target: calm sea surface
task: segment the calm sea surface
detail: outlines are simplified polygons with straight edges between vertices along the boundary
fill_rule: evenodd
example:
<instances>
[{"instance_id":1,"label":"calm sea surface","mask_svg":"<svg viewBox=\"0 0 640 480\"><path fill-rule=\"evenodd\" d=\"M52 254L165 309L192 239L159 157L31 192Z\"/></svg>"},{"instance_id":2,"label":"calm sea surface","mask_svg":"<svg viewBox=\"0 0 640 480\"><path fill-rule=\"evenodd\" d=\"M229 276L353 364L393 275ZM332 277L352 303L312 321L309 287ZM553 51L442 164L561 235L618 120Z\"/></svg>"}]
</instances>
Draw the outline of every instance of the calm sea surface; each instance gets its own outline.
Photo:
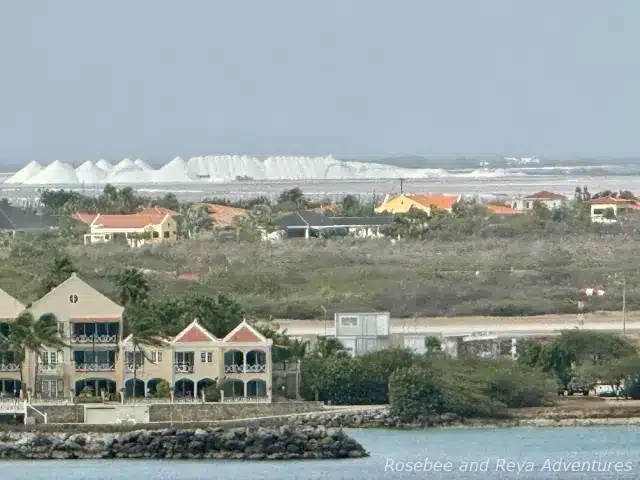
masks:
<instances>
[{"instance_id":1,"label":"calm sea surface","mask_svg":"<svg viewBox=\"0 0 640 480\"><path fill-rule=\"evenodd\" d=\"M371 458L331 461L264 462L198 461L142 461L124 460L102 461L12 461L0 462L1 480L70 479L148 480L153 479L177 480L216 479L374 479L383 478L477 479L573 479L586 478L594 480L609 479L640 479L640 430L629 428L584 428L538 429L514 428L515 429L437 430L406 432L370 430L351 430L350 434L359 440L371 453ZM448 472L428 472L429 462L441 462L441 470L446 465ZM485 471L465 472L465 462L476 462L475 467ZM408 462L421 462L417 471L407 471Z\"/></svg>"}]
</instances>

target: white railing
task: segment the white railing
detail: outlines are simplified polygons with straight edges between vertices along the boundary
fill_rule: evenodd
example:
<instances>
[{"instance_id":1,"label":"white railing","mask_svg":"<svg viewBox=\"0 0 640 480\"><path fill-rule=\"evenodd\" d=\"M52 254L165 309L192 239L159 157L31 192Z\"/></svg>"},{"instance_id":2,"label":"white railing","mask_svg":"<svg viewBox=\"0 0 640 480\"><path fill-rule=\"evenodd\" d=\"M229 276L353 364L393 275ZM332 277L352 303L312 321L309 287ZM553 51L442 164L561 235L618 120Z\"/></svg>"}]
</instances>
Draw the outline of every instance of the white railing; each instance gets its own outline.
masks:
<instances>
[{"instance_id":1,"label":"white railing","mask_svg":"<svg viewBox=\"0 0 640 480\"><path fill-rule=\"evenodd\" d=\"M26 403L23 399L17 398L2 398L0 401L0 413L6 413L13 414L24 413L26 408Z\"/></svg>"},{"instance_id":2,"label":"white railing","mask_svg":"<svg viewBox=\"0 0 640 480\"><path fill-rule=\"evenodd\" d=\"M220 400L224 403L271 403L271 398L267 396L263 397L225 397Z\"/></svg>"},{"instance_id":3,"label":"white railing","mask_svg":"<svg viewBox=\"0 0 640 480\"><path fill-rule=\"evenodd\" d=\"M60 375L62 371L61 365L59 364L52 365L50 364L39 364L38 367L38 373L42 375Z\"/></svg>"},{"instance_id":4,"label":"white railing","mask_svg":"<svg viewBox=\"0 0 640 480\"><path fill-rule=\"evenodd\" d=\"M20 368L18 364L11 363L7 364L2 363L4 364L0 364L0 371L7 372L14 372L19 371Z\"/></svg>"},{"instance_id":5,"label":"white railing","mask_svg":"<svg viewBox=\"0 0 640 480\"><path fill-rule=\"evenodd\" d=\"M36 398L31 400L30 404L38 406L39 405L69 405L73 403L69 398L59 397L46 397L42 398Z\"/></svg>"},{"instance_id":6,"label":"white railing","mask_svg":"<svg viewBox=\"0 0 640 480\"><path fill-rule=\"evenodd\" d=\"M72 343L102 343L100 344L109 343L116 343L116 335L111 335L106 334L102 335L72 335Z\"/></svg>"},{"instance_id":7,"label":"white railing","mask_svg":"<svg viewBox=\"0 0 640 480\"><path fill-rule=\"evenodd\" d=\"M174 372L177 373L182 373L184 374L189 373L193 373L194 371L194 365L192 364L175 364L174 367Z\"/></svg>"},{"instance_id":8,"label":"white railing","mask_svg":"<svg viewBox=\"0 0 640 480\"><path fill-rule=\"evenodd\" d=\"M125 372L133 374L135 370L135 372L143 372L144 370L144 364L139 364L135 365L135 368L133 363L128 363L130 364L125 364Z\"/></svg>"},{"instance_id":9,"label":"white railing","mask_svg":"<svg viewBox=\"0 0 640 480\"><path fill-rule=\"evenodd\" d=\"M115 365L107 363L105 364L76 364L76 371L81 371L102 372L106 372L115 371Z\"/></svg>"},{"instance_id":10,"label":"white railing","mask_svg":"<svg viewBox=\"0 0 640 480\"><path fill-rule=\"evenodd\" d=\"M254 365L225 365L224 369L226 373L257 373L266 372L266 365L259 365Z\"/></svg>"}]
</instances>

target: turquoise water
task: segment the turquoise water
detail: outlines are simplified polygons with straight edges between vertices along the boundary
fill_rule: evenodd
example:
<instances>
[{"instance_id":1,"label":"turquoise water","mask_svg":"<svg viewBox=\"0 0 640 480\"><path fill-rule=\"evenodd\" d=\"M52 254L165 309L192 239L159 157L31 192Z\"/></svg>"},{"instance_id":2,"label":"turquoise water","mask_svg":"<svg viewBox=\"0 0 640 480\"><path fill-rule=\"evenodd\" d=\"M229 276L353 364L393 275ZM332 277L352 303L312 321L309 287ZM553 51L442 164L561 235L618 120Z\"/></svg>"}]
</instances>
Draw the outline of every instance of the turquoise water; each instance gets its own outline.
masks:
<instances>
[{"instance_id":1,"label":"turquoise water","mask_svg":"<svg viewBox=\"0 0 640 480\"><path fill-rule=\"evenodd\" d=\"M640 478L640 430L631 428L579 428L545 429L514 428L510 429L439 430L435 429L413 432L370 430L349 430L369 451L372 457L364 459L325 461L265 462L199 461L149 461L121 460L99 461L0 461L1 480L72 479L146 480L151 479L173 480L228 479L359 479L374 480L378 478L483 479L570 479L587 478L591 480ZM464 471L464 462L478 462L466 466L486 470L473 472ZM418 466L419 471L407 471L408 462L422 462ZM434 463L424 463L429 462L440 462L440 472L428 471Z\"/></svg>"}]
</instances>

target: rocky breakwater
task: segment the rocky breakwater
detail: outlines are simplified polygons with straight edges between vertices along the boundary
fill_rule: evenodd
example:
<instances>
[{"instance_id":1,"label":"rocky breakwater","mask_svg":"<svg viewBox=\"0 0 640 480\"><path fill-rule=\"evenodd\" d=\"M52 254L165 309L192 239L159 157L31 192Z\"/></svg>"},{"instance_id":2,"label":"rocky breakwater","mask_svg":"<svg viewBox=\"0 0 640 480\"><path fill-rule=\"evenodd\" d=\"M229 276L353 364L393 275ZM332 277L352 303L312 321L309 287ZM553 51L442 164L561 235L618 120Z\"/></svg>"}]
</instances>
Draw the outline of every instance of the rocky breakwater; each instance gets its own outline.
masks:
<instances>
[{"instance_id":1,"label":"rocky breakwater","mask_svg":"<svg viewBox=\"0 0 640 480\"><path fill-rule=\"evenodd\" d=\"M402 422L399 418L392 415L387 407L377 408L352 410L348 411L324 412L306 415L300 415L291 421L292 425L299 426L319 425L329 428L380 428L403 429L421 429L435 427L511 426L515 423L509 419L499 420L480 420L464 419L453 413L446 413L422 419L413 423Z\"/></svg>"},{"instance_id":2,"label":"rocky breakwater","mask_svg":"<svg viewBox=\"0 0 640 480\"><path fill-rule=\"evenodd\" d=\"M358 458L368 456L364 448L340 429L328 429L322 426L282 426L278 428L240 428L228 429L218 428L187 430L182 429L138 430L121 434L106 433L52 434L25 432L5 432L0 434L0 459L103 459L116 458L139 459L220 459L273 460Z\"/></svg>"}]
</instances>

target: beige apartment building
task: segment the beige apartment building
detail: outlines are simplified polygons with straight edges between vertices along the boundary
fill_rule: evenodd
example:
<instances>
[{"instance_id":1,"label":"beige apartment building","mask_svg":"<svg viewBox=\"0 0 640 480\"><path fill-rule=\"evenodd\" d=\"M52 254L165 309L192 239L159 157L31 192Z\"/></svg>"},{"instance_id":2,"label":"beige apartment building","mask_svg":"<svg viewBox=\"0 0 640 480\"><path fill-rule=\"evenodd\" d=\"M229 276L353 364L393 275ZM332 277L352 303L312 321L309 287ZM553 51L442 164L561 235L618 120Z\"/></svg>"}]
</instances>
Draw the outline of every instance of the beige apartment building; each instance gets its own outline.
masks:
<instances>
[{"instance_id":1,"label":"beige apartment building","mask_svg":"<svg viewBox=\"0 0 640 480\"><path fill-rule=\"evenodd\" d=\"M7 332L11 323L25 308L37 318L46 313L54 313L58 319L61 338L68 345L59 352L45 349L37 360L35 354L30 353L23 363L23 382L37 397L60 398L79 394L86 386L97 392L116 393L123 380L123 371L117 351L121 340L123 307L118 305L86 283L74 273L66 281L26 308L4 292L0 296L2 315L1 322ZM12 353L5 352L0 363L0 376L3 396L15 396L19 390L20 362Z\"/></svg>"},{"instance_id":2,"label":"beige apartment building","mask_svg":"<svg viewBox=\"0 0 640 480\"><path fill-rule=\"evenodd\" d=\"M158 384L162 381L168 382L177 398L188 398L199 397L207 386L224 382L230 382L232 394L227 400L234 398L257 401L271 401L272 393L272 365L271 356L272 340L266 338L245 321L240 324L223 339L217 338L195 320L173 339L162 339L159 346L140 345L135 353L131 335L123 341L125 390L130 397L135 392L136 396L153 395Z\"/></svg>"}]
</instances>

